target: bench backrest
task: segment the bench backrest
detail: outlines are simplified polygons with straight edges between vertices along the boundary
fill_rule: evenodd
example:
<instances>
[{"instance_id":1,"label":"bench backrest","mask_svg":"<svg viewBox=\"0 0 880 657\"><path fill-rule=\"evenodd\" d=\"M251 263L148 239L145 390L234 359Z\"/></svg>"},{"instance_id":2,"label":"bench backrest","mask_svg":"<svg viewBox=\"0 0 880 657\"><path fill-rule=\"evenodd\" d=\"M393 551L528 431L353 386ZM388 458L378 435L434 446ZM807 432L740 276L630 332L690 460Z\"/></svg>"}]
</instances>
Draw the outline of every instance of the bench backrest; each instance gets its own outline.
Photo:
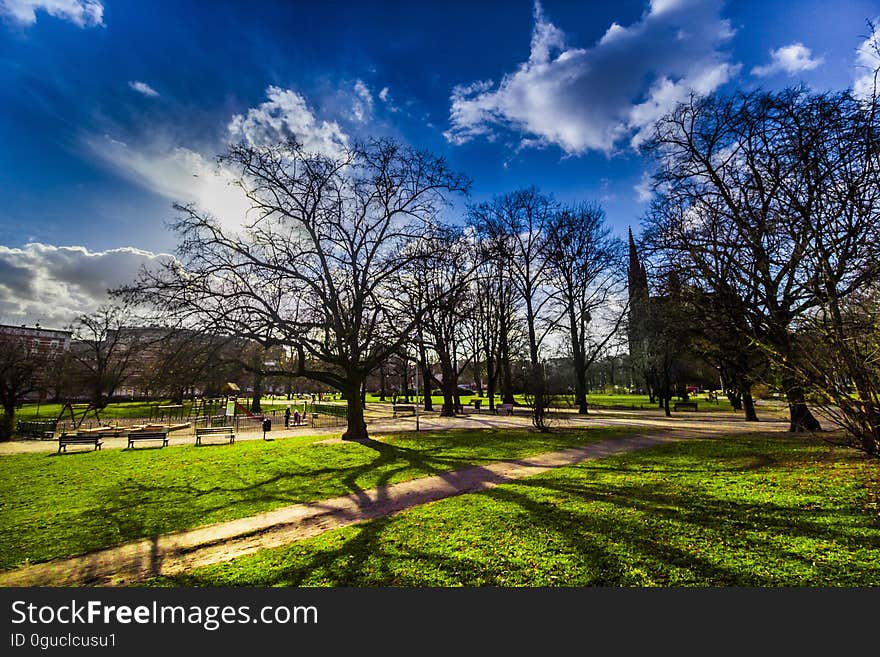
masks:
<instances>
[{"instance_id":1,"label":"bench backrest","mask_svg":"<svg viewBox=\"0 0 880 657\"><path fill-rule=\"evenodd\" d=\"M200 435L205 434L221 434L234 433L234 427L208 427L204 428L196 428L196 433Z\"/></svg>"},{"instance_id":2,"label":"bench backrest","mask_svg":"<svg viewBox=\"0 0 880 657\"><path fill-rule=\"evenodd\" d=\"M152 438L153 439L161 438L163 439L167 437L167 434L164 432L132 432L127 435L129 439L135 438L146 439Z\"/></svg>"}]
</instances>

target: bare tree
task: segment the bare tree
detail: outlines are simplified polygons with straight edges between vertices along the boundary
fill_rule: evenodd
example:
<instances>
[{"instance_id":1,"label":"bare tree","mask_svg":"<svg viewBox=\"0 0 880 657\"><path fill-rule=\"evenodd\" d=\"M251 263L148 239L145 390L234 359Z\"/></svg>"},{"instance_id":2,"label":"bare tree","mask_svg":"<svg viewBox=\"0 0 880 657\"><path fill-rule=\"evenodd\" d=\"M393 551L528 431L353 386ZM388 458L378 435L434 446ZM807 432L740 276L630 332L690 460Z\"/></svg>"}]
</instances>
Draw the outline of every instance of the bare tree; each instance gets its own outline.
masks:
<instances>
[{"instance_id":1,"label":"bare tree","mask_svg":"<svg viewBox=\"0 0 880 657\"><path fill-rule=\"evenodd\" d=\"M687 275L686 285L697 286L718 298L732 298L744 312L750 339L760 345L774 366L789 404L791 431L815 430L821 427L807 407L804 384L793 365L808 357L795 337L796 323L833 299L845 299L876 276L880 196L876 149L877 119L873 109L847 92L817 95L797 87L776 94L763 92L689 100L658 122L649 150L656 155L660 169L655 179L660 196L649 221L649 233L654 246Z\"/></svg>"},{"instance_id":2,"label":"bare tree","mask_svg":"<svg viewBox=\"0 0 880 657\"><path fill-rule=\"evenodd\" d=\"M434 222L447 192L468 191L469 180L450 170L442 159L383 140L340 150L335 156L308 153L295 141L269 146L234 145L220 160L239 174L238 183L253 205L250 216L240 231L225 230L210 216L191 206L176 206L181 216L174 227L180 236L178 260L157 271L144 273L138 283L121 292L165 310L188 324L255 341L265 347L286 346L297 355L294 372L266 371L264 375L297 375L321 382L344 393L348 408L347 440L366 440L368 436L363 412L362 387L367 376L410 338L421 317L408 317L399 291L407 285L402 272L424 253L409 246L422 239L427 227Z\"/></svg>"},{"instance_id":3,"label":"bare tree","mask_svg":"<svg viewBox=\"0 0 880 657\"><path fill-rule=\"evenodd\" d=\"M876 287L838 303L832 308L823 308L800 323L797 339L810 354L810 358L801 360L793 365L812 393L813 402L836 424L845 430L844 444L855 448L875 457L880 456L880 293Z\"/></svg>"},{"instance_id":4,"label":"bare tree","mask_svg":"<svg viewBox=\"0 0 880 657\"><path fill-rule=\"evenodd\" d=\"M212 372L220 370L228 372L227 380L236 375L232 367L233 363L222 363L231 358L233 349L228 338L182 329L170 329L166 330L166 336L158 345L149 375L149 388L154 391L168 395L174 403L181 404L187 395L197 388L205 389L210 387L208 380Z\"/></svg>"},{"instance_id":5,"label":"bare tree","mask_svg":"<svg viewBox=\"0 0 880 657\"><path fill-rule=\"evenodd\" d=\"M73 334L70 355L77 375L89 392L91 402L96 410L102 410L132 373L136 355L143 346L136 331L131 330L132 313L127 305L105 304L91 314L84 314L77 318L72 327Z\"/></svg>"},{"instance_id":6,"label":"bare tree","mask_svg":"<svg viewBox=\"0 0 880 657\"><path fill-rule=\"evenodd\" d=\"M604 225L604 211L597 205L582 204L574 207L564 208L553 217L547 229L547 251L549 284L555 291L555 301L561 316L560 325L568 334L575 375L575 400L580 414L587 414L587 371L603 351L604 347L618 331L627 313L626 303L608 318L604 328L598 330L595 325L601 310L609 305L609 301L623 292L623 250L621 241L610 237L610 230Z\"/></svg>"},{"instance_id":7,"label":"bare tree","mask_svg":"<svg viewBox=\"0 0 880 657\"><path fill-rule=\"evenodd\" d=\"M514 290L511 282L510 263L497 239L480 228L478 215L472 213L470 219L473 230L472 234L479 261L472 293L475 306L475 318L479 331L479 338L486 364L489 409L494 411L494 397L497 390L503 403L514 404L512 366L512 359L519 350L520 337L519 324L514 305Z\"/></svg>"},{"instance_id":8,"label":"bare tree","mask_svg":"<svg viewBox=\"0 0 880 657\"><path fill-rule=\"evenodd\" d=\"M546 381L541 356L541 345L555 324L547 315L552 297L546 286L549 264L546 255L546 233L558 205L551 198L531 187L496 197L490 202L482 203L471 208L471 221L486 237L486 241L494 251L494 256L507 270L512 288L523 307L527 336L529 365L528 386L530 394L534 397L533 424L542 431L548 429L546 413L547 405Z\"/></svg>"},{"instance_id":9,"label":"bare tree","mask_svg":"<svg viewBox=\"0 0 880 657\"><path fill-rule=\"evenodd\" d=\"M418 269L414 274L415 284L423 288L424 292L419 298L438 299L435 303L427 305L420 328L424 333L438 359L441 377L440 383L444 399L440 415L449 417L453 416L459 406L459 375L470 359L459 362L457 356L463 336L462 330L465 325L465 319L470 313L471 299L469 293L473 273L476 267L475 251L465 239L461 230L450 227L435 230L422 246L426 249L426 257L418 263Z\"/></svg>"},{"instance_id":10,"label":"bare tree","mask_svg":"<svg viewBox=\"0 0 880 657\"><path fill-rule=\"evenodd\" d=\"M27 337L0 333L0 404L4 413L0 421L0 440L9 440L12 436L16 411L32 393L44 391L55 356L45 349L41 348L37 342Z\"/></svg>"}]
</instances>

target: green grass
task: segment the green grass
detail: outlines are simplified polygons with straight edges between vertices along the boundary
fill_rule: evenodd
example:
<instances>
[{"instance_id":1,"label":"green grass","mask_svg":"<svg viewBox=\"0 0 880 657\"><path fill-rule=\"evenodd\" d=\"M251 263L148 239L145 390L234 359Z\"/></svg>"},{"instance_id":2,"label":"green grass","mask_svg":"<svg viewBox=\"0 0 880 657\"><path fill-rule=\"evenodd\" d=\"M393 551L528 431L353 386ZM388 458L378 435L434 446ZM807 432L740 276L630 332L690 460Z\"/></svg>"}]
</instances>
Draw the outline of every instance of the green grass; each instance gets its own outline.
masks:
<instances>
[{"instance_id":1,"label":"green grass","mask_svg":"<svg viewBox=\"0 0 880 657\"><path fill-rule=\"evenodd\" d=\"M80 451L63 454L21 454L0 457L0 569L82 552L171 531L241 517L295 503L318 500L479 463L522 457L621 435L626 429L578 429L545 434L524 430L464 430L395 434L369 446L352 443L320 443L321 437L301 436L273 441L241 441L232 445L167 447L163 449Z\"/></svg>"},{"instance_id":2,"label":"green grass","mask_svg":"<svg viewBox=\"0 0 880 657\"><path fill-rule=\"evenodd\" d=\"M160 405L170 405L171 401L154 401L112 402L99 412L100 418L105 421L120 418L150 418L151 412L155 418L159 412L157 408ZM55 420L59 415L63 407L62 403L29 403L16 410L15 417L16 421L23 420ZM74 408L74 414L77 419L83 416L84 408ZM186 400L183 416L189 413L191 403ZM66 421L71 418L68 410L61 419ZM94 415L90 410L86 419L94 421ZM215 403L214 410L222 413L222 409Z\"/></svg>"},{"instance_id":3,"label":"green grass","mask_svg":"<svg viewBox=\"0 0 880 657\"><path fill-rule=\"evenodd\" d=\"M336 530L279 549L265 550L233 561L201 568L178 577L153 579L149 585L226 586L620 586L632 587L725 586L759 587L880 585L880 532L877 465L852 451L831 451L823 444L799 438L754 435L674 444L563 468L480 493L442 500L395 516Z\"/></svg>"}]
</instances>

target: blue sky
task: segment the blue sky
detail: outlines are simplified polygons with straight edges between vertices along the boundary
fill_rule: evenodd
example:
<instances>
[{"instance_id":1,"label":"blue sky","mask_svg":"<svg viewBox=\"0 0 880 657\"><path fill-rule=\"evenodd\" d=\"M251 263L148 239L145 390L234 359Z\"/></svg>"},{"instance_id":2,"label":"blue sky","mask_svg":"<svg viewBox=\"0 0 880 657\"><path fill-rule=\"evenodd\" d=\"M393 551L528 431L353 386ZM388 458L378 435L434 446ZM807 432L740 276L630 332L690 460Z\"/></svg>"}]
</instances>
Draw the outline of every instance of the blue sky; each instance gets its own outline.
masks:
<instances>
[{"instance_id":1,"label":"blue sky","mask_svg":"<svg viewBox=\"0 0 880 657\"><path fill-rule=\"evenodd\" d=\"M160 253L172 251L175 239L165 227L173 201L194 201L234 222L239 201L214 172L213 157L233 138L261 142L293 131L317 149L373 135L387 135L442 155L473 179L475 201L531 183L565 201L600 201L615 232L638 227L649 164L636 150L653 120L693 90L702 93L804 83L820 91L863 84L868 19L880 17L880 3L863 1L737 2L678 0L575 2L567 0L395 2L220 2L84 0L0 0L0 323L61 324L99 302L105 290Z\"/></svg>"}]
</instances>

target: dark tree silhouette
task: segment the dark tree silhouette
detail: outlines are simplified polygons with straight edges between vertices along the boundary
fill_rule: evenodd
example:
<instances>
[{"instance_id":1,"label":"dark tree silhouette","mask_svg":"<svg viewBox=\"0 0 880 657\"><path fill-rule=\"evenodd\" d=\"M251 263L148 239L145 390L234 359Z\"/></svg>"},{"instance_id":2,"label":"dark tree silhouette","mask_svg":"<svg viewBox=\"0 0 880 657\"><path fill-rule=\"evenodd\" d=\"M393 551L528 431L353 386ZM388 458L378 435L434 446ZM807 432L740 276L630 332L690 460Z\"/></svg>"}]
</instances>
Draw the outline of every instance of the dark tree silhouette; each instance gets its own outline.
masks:
<instances>
[{"instance_id":1,"label":"dark tree silhouette","mask_svg":"<svg viewBox=\"0 0 880 657\"><path fill-rule=\"evenodd\" d=\"M658 196L648 221L648 237L658 255L684 274L683 286L698 287L718 301L731 300L730 318L739 315L741 322L730 329L747 331L748 339L761 348L774 366L789 404L791 431L815 430L821 427L806 405L805 382L798 374L796 365L808 356L796 336L798 322L825 306L859 291L876 276L880 194L875 103L855 99L849 92L817 94L795 87L778 93L760 92L689 100L659 122L649 147L660 167L655 179Z\"/></svg>"},{"instance_id":2,"label":"dark tree silhouette","mask_svg":"<svg viewBox=\"0 0 880 657\"><path fill-rule=\"evenodd\" d=\"M408 317L400 292L407 285L403 273L424 252L411 246L423 238L450 192L467 192L469 180L450 170L443 159L384 140L343 148L331 156L306 152L295 140L268 146L234 145L221 158L222 165L237 172L239 184L253 206L240 232L223 228L216 220L193 206L176 206L181 216L174 227L180 237L177 260L154 272L144 272L137 284L121 291L133 300L151 303L188 325L248 339L267 347L281 346L293 352L293 372L265 370L264 376L303 376L342 391L348 405L347 440L367 439L361 395L364 379L411 337L422 317Z\"/></svg>"},{"instance_id":3,"label":"dark tree silhouette","mask_svg":"<svg viewBox=\"0 0 880 657\"><path fill-rule=\"evenodd\" d=\"M549 285L555 292L555 299L561 315L560 326L568 335L575 375L575 403L580 414L587 414L587 376L588 370L620 327L626 314L626 305L608 319L608 324L600 329L596 328L597 316L602 309L608 307L610 299L623 293L623 247L620 241L610 236L610 230L604 225L604 213L599 206L583 204L574 207L564 208L551 219L547 231L547 252Z\"/></svg>"}]
</instances>

